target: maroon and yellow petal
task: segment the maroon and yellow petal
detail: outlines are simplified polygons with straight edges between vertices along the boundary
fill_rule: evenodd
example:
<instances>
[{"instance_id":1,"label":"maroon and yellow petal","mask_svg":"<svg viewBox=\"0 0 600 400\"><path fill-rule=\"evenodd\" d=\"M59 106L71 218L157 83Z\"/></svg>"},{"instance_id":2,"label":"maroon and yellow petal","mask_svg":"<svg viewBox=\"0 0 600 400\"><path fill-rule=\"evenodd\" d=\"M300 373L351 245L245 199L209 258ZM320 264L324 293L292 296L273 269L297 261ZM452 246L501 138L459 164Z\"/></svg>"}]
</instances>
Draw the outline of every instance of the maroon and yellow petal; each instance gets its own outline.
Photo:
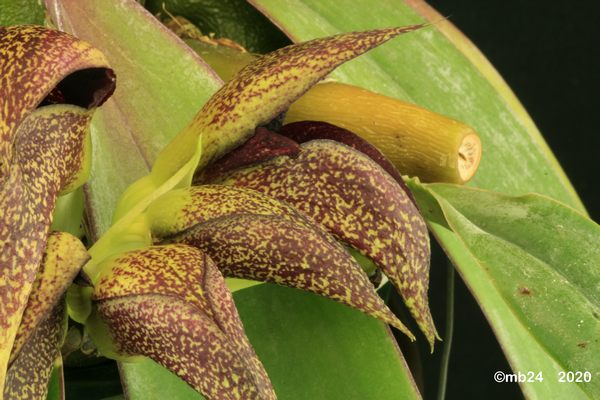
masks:
<instances>
[{"instance_id":1,"label":"maroon and yellow petal","mask_svg":"<svg viewBox=\"0 0 600 400\"><path fill-rule=\"evenodd\" d=\"M263 127L259 127L255 130L255 134L246 141L243 145L232 150L214 162L208 165L203 169L197 171L194 177L194 184L202 184L202 182L209 182L214 179L231 170L263 162L275 157L285 155L290 156L294 156L298 154L300 150L298 142L280 134L275 134L269 130Z\"/></svg>"},{"instance_id":2,"label":"maroon and yellow petal","mask_svg":"<svg viewBox=\"0 0 600 400\"><path fill-rule=\"evenodd\" d=\"M288 46L258 58L246 67L214 94L193 119L157 157L150 174L137 181L124 192L113 215L113 221L118 221L130 212L135 213L146 207L152 201L176 186L188 186L195 172L242 144L252 136L256 127L267 123L276 117L306 91L339 65L366 52L399 35L419 29L423 24L403 27L348 33Z\"/></svg>"},{"instance_id":3,"label":"maroon and yellow petal","mask_svg":"<svg viewBox=\"0 0 600 400\"><path fill-rule=\"evenodd\" d=\"M107 327L115 348L109 350L126 355L144 355L150 357L175 373L209 399L276 399L267 375L246 337L230 293L221 274L209 257L195 247L180 245L156 246L129 252L108 261L96 284L93 296L97 312Z\"/></svg>"},{"instance_id":4,"label":"maroon and yellow petal","mask_svg":"<svg viewBox=\"0 0 600 400\"><path fill-rule=\"evenodd\" d=\"M422 25L347 33L288 46L263 56L245 67L207 102L187 128L160 154L155 165L156 169L171 174L191 158L196 148L197 135L201 135L202 156L198 167L201 168L244 142L252 136L256 127L269 121L288 108L290 104L331 71L341 64L401 34L420 29Z\"/></svg>"},{"instance_id":5,"label":"maroon and yellow petal","mask_svg":"<svg viewBox=\"0 0 600 400\"><path fill-rule=\"evenodd\" d=\"M5 385L3 391L5 400L45 400L47 395L49 382L55 361L60 355L60 348L63 341L67 325L67 317L64 297L62 297L42 322L37 325L8 369Z\"/></svg>"},{"instance_id":6,"label":"maroon and yellow petal","mask_svg":"<svg viewBox=\"0 0 600 400\"><path fill-rule=\"evenodd\" d=\"M210 256L225 276L242 278L275 283L309 291L329 298L360 310L397 328L413 339L412 334L389 310L375 291L367 276L356 262L341 245L333 241L325 239L323 233L302 221L298 222L288 216L284 218L276 215L242 214L233 214L200 223L178 235L170 237L168 241L188 244L197 247Z\"/></svg>"},{"instance_id":7,"label":"maroon and yellow petal","mask_svg":"<svg viewBox=\"0 0 600 400\"><path fill-rule=\"evenodd\" d=\"M148 217L153 236L159 241L182 232L202 223L221 217L243 214L278 216L304 225L320 232L325 236L330 237L327 233L306 215L290 205L260 192L249 188L219 185L201 185L171 191L151 204L146 213Z\"/></svg>"},{"instance_id":8,"label":"maroon and yellow petal","mask_svg":"<svg viewBox=\"0 0 600 400\"><path fill-rule=\"evenodd\" d=\"M298 143L303 143L318 139L324 139L331 140L342 143L359 151L365 154L379 165L402 186L406 187L403 181L400 173L388 159L378 149L363 138L348 130L323 121L300 121L284 125L276 132Z\"/></svg>"},{"instance_id":9,"label":"maroon and yellow petal","mask_svg":"<svg viewBox=\"0 0 600 400\"><path fill-rule=\"evenodd\" d=\"M341 241L359 250L374 261L397 287L409 309L430 342L435 341L436 333L429 309L427 295L429 275L429 240L426 226L418 210L408 194L398 183L376 163L365 155L343 144L329 140L314 140L302 144L300 153L294 157L280 156L263 163L231 171L213 182L251 188L291 204L323 225Z\"/></svg>"},{"instance_id":10,"label":"maroon and yellow petal","mask_svg":"<svg viewBox=\"0 0 600 400\"><path fill-rule=\"evenodd\" d=\"M89 168L89 145L88 128L93 108L103 102L114 90L114 77L101 54L89 45L71 36L44 27L28 26L0 28L0 304L0 386L4 380L12 345L45 248L55 202L59 194L74 189L86 179Z\"/></svg>"},{"instance_id":11,"label":"maroon and yellow petal","mask_svg":"<svg viewBox=\"0 0 600 400\"><path fill-rule=\"evenodd\" d=\"M81 171L84 160L84 150L91 112L75 106L67 105L54 105L38 109L23 120L17 131L15 142L15 156L7 175L0 184L0 303L4 305L0 309L0 371L5 368L14 338L44 251L56 199L62 188L72 182Z\"/></svg>"},{"instance_id":12,"label":"maroon and yellow petal","mask_svg":"<svg viewBox=\"0 0 600 400\"><path fill-rule=\"evenodd\" d=\"M42 321L47 318L52 309L61 301L66 290L89 257L85 247L78 238L64 232L53 232L48 238L47 244L41 265L36 277L13 345L10 362L15 359L22 347Z\"/></svg>"},{"instance_id":13,"label":"maroon and yellow petal","mask_svg":"<svg viewBox=\"0 0 600 400\"><path fill-rule=\"evenodd\" d=\"M63 101L57 102L76 104L87 107L97 105L110 95L115 85L103 80L103 76L110 80L107 61L100 52L87 43L65 33L38 26L14 26L12 27L0 27L0 160L10 160L12 154L11 149L16 130L23 119L33 111L69 74L86 69L96 80L84 79L78 82L82 87L75 88L75 91L63 90ZM1 165L0 174L7 172L8 165Z\"/></svg>"},{"instance_id":14,"label":"maroon and yellow petal","mask_svg":"<svg viewBox=\"0 0 600 400\"><path fill-rule=\"evenodd\" d=\"M165 242L183 242L201 248L215 260L219 268L228 276L273 282L310 291L333 299L359 309L397 327L412 337L405 327L392 315L375 292L367 277L356 262L332 236L308 216L288 204L248 188L218 185L203 185L173 191L154 202L147 211L155 240Z\"/></svg>"}]
</instances>

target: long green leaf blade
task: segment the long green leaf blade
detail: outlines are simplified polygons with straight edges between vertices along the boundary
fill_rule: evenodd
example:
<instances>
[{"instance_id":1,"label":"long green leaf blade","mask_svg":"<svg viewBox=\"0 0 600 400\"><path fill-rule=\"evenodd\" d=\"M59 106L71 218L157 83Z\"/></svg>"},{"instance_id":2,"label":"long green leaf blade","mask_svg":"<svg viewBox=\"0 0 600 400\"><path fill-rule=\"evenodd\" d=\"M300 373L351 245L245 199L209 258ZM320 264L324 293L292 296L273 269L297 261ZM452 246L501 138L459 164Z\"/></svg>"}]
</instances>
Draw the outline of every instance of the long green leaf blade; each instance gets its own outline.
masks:
<instances>
[{"instance_id":1,"label":"long green leaf blade","mask_svg":"<svg viewBox=\"0 0 600 400\"><path fill-rule=\"evenodd\" d=\"M542 195L529 195L516 197L480 190L441 184L421 185L412 182L411 185L435 235L440 239L457 269L468 284L489 320L515 371L541 371L544 382L521 382L524 392L529 398L595 398L600 392L600 300L599 296L600 274L596 267L600 264L600 249L597 245L600 235L600 227L576 211ZM560 382L561 371L588 371L592 379L578 383Z\"/></svg>"},{"instance_id":2,"label":"long green leaf blade","mask_svg":"<svg viewBox=\"0 0 600 400\"><path fill-rule=\"evenodd\" d=\"M582 204L534 125L517 103L510 91L497 75L481 72L482 58L479 54L477 66L471 61L476 58L464 53L464 47L454 43L433 26L401 41L391 42L358 59L344 65L333 73L332 77L340 81L357 85L393 97L415 103L468 124L480 134L484 153L479 170L472 182L476 186L514 194L533 192L543 193L578 208L582 208ZM372 2L348 0L325 2L317 0L294 0L282 2L275 0L253 0L252 2L279 26L296 42L341 32L427 22L439 22L433 17L425 18L420 13L424 6L420 1L399 0L380 2L377 6L377 15L373 18L363 17L372 14Z\"/></svg>"}]
</instances>

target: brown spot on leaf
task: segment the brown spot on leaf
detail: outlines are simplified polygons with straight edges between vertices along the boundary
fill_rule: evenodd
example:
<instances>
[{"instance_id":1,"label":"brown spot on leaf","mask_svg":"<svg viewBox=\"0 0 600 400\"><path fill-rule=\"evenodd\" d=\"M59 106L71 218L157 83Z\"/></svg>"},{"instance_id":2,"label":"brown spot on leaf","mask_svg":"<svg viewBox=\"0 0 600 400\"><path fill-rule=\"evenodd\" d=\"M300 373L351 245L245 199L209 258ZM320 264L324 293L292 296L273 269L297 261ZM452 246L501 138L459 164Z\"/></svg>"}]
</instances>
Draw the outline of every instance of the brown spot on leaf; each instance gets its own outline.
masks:
<instances>
[{"instance_id":1,"label":"brown spot on leaf","mask_svg":"<svg viewBox=\"0 0 600 400\"><path fill-rule=\"evenodd\" d=\"M521 295L528 296L532 294L532 293L531 289L525 286L522 286L521 288L520 286L518 290Z\"/></svg>"}]
</instances>

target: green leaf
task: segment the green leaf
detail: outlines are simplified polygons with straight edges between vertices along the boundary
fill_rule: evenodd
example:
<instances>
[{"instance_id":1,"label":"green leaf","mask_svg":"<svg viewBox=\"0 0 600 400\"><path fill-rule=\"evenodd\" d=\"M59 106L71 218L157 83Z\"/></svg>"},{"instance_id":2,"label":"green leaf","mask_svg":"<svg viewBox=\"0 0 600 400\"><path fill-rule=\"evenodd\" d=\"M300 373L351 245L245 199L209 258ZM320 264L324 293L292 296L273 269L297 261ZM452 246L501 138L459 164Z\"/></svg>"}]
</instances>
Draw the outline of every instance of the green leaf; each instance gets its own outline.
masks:
<instances>
[{"instance_id":1,"label":"green leaf","mask_svg":"<svg viewBox=\"0 0 600 400\"><path fill-rule=\"evenodd\" d=\"M176 375L163 367L151 359L146 358L138 362L124 362L120 363L120 373L123 384L123 389L129 400L167 399L176 400L204 400L205 398L182 380Z\"/></svg>"},{"instance_id":2,"label":"green leaf","mask_svg":"<svg viewBox=\"0 0 600 400\"><path fill-rule=\"evenodd\" d=\"M420 397L393 336L381 323L364 314L306 292L270 285L262 285L235 292L234 297L248 336L270 375L279 399L367 399L372 398L380 400L395 399L414 399ZM294 360L292 369L289 360Z\"/></svg>"},{"instance_id":3,"label":"green leaf","mask_svg":"<svg viewBox=\"0 0 600 400\"><path fill-rule=\"evenodd\" d=\"M50 377L50 381L48 385L48 392L46 400L65 400L64 385L64 381L62 360L61 358L60 362L56 362L53 370Z\"/></svg>"},{"instance_id":4,"label":"green leaf","mask_svg":"<svg viewBox=\"0 0 600 400\"><path fill-rule=\"evenodd\" d=\"M44 21L44 9L38 0L0 0L0 26L21 25L29 24L38 25L43 25Z\"/></svg>"},{"instance_id":5,"label":"green leaf","mask_svg":"<svg viewBox=\"0 0 600 400\"><path fill-rule=\"evenodd\" d=\"M535 194L515 197L482 190L442 184L420 185L413 180L410 184L434 234L440 239L453 262L481 306L498 338L514 371L541 371L545 382L521 383L525 394L530 398L595 398L600 391L600 273L597 267L600 263L600 226L576 211L550 198ZM560 371L589 371L592 375L591 382L571 383L559 383Z\"/></svg>"},{"instance_id":6,"label":"green leaf","mask_svg":"<svg viewBox=\"0 0 600 400\"><path fill-rule=\"evenodd\" d=\"M532 121L505 83L481 53L449 23L421 0L396 0L378 4L377 18L363 18L371 12L372 4L367 1L351 1L321 2L317 0L294 0L283 3L272 0L253 0L255 4L266 13L296 41L337 32L406 23L433 22L435 26L412 35L408 40L389 43L363 57L345 65L332 74L334 78L417 104L469 124L480 134L483 145L483 156L479 170L472 182L474 186L515 194L534 192L542 193L583 211L583 205ZM549 334L541 331L539 321L526 319L514 313L489 271L478 267L480 261L447 226L443 217L434 218L429 214L429 224L441 244L451 255L455 265L473 292L494 328L503 348L515 371L546 371L544 384L524 384L525 395L532 398L572 398L594 396L597 390L557 382L557 372L570 366L578 371L591 362L574 355L582 350L574 333L567 343L576 347L562 353L558 362L551 346L558 337L548 338L569 327L579 333L578 321ZM571 296L579 299L578 289L564 287L560 292L565 304L559 304L552 298L536 299L538 307L548 315L548 309L560 307L561 315L572 307L567 303ZM546 246L567 251L573 240L548 242L551 236L545 236ZM420 197L421 210L437 209L437 202L431 199L427 201ZM506 224L506 231L528 237L531 232ZM517 273L513 282L508 276L504 278L505 284L518 284L520 277ZM461 225L456 225L460 235L470 233ZM551 342L540 342L531 332ZM590 309L583 322L590 321ZM536 315L530 310L527 318L532 318ZM564 324L572 321L560 318ZM543 294L546 286L540 285Z\"/></svg>"},{"instance_id":7,"label":"green leaf","mask_svg":"<svg viewBox=\"0 0 600 400\"><path fill-rule=\"evenodd\" d=\"M233 40L252 52L265 53L289 44L289 40L259 12L243 0L205 0L198 2L187 0L150 0L146 2L146 7L155 15L160 14L163 19L169 20L171 16L167 12L173 16L183 16L195 25L206 35L214 34L216 38L224 38Z\"/></svg>"},{"instance_id":8,"label":"green leaf","mask_svg":"<svg viewBox=\"0 0 600 400\"><path fill-rule=\"evenodd\" d=\"M476 186L513 194L532 192L543 193L578 208L583 208L574 190L534 125L501 79L485 59L466 39L455 34L445 21L420 0L395 0L378 3L375 15L372 2L365 0L343 0L332 2L317 0L292 0L284 2L276 0L251 0L255 5L268 16L296 42L337 33L381 27L431 22L435 25L410 35L403 40L393 41L339 68L330 76L334 79L366 88L379 93L417 104L470 125L482 137L483 155L479 170L472 182Z\"/></svg>"},{"instance_id":9,"label":"green leaf","mask_svg":"<svg viewBox=\"0 0 600 400\"><path fill-rule=\"evenodd\" d=\"M52 231L60 231L69 233L77 237L83 237L84 233L83 227L84 207L85 206L84 199L83 188L81 187L73 191L58 198L55 206L51 228Z\"/></svg>"}]
</instances>

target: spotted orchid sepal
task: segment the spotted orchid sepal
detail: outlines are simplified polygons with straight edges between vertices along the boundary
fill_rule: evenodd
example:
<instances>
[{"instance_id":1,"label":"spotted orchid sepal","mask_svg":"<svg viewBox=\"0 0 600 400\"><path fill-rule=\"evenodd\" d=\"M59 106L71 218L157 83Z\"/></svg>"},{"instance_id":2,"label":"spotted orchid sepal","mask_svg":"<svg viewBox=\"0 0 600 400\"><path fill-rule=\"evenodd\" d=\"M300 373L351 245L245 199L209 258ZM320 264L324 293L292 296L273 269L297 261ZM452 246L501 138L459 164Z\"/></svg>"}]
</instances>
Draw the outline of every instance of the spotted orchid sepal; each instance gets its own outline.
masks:
<instances>
[{"instance_id":1,"label":"spotted orchid sepal","mask_svg":"<svg viewBox=\"0 0 600 400\"><path fill-rule=\"evenodd\" d=\"M39 26L0 27L0 75L2 82L0 86L0 305L0 387L3 385L14 343L46 246L55 204L59 196L75 189L88 178L90 152L89 125L94 109L105 101L115 89L115 77L104 56L90 45L67 34Z\"/></svg>"}]
</instances>

